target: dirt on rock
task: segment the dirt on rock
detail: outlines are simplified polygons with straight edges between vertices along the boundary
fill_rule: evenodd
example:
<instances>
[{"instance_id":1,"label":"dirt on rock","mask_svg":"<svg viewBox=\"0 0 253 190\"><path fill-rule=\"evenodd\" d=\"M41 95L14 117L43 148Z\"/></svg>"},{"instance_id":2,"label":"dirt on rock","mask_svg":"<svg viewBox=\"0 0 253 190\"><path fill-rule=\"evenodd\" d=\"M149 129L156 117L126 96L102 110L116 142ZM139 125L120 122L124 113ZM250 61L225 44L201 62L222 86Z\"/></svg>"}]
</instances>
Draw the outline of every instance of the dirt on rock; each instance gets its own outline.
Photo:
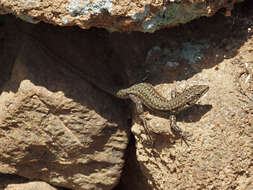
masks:
<instances>
[{"instance_id":1,"label":"dirt on rock","mask_svg":"<svg viewBox=\"0 0 253 190\"><path fill-rule=\"evenodd\" d=\"M1 90L0 103L0 177L13 175L25 177L25 182L37 180L46 182L57 188L83 189L146 190L193 190L200 189L221 190L253 190L253 166L252 162L253 148L253 2L249 0L235 6L230 17L225 17L226 10L222 10L210 18L202 18L193 22L173 28L161 30L151 34L144 34L139 32L125 33L110 33L104 30L94 28L86 32L76 27L64 28L43 24L32 25L21 21L11 16L2 16L0 22L0 65L2 73L0 77ZM159 93L170 100L170 92L175 89L180 92L185 88L197 84L204 84L210 87L206 95L202 97L197 105L177 115L177 123L185 133L189 134L188 146L171 132L168 118L153 113L146 109L146 118L153 141L152 146L149 142L142 124L136 114L135 107L129 100L119 100L103 91L100 87L107 88L129 85L143 78L148 73L147 82L152 83ZM90 84L82 75L95 78L99 85Z\"/></svg>"}]
</instances>

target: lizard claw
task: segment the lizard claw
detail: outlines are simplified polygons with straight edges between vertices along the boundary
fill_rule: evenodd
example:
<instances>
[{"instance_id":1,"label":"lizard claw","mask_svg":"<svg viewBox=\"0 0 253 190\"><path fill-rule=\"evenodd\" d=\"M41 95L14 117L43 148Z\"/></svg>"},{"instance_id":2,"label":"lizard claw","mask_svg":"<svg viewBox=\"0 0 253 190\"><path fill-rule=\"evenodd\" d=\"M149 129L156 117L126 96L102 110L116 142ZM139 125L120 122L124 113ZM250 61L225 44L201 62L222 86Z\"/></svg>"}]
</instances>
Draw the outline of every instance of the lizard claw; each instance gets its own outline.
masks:
<instances>
[{"instance_id":1,"label":"lizard claw","mask_svg":"<svg viewBox=\"0 0 253 190\"><path fill-rule=\"evenodd\" d=\"M173 133L174 135L175 133L175 135L180 137L182 141L184 141L187 146L189 147L189 144L187 143L187 139L189 136L182 133L184 132L180 129L182 128L180 128L176 125L172 125L171 128L171 129Z\"/></svg>"},{"instance_id":2,"label":"lizard claw","mask_svg":"<svg viewBox=\"0 0 253 190\"><path fill-rule=\"evenodd\" d=\"M149 141L153 143L153 140L150 134L150 132L148 128L146 119L143 113L142 115L141 113L140 117L142 121L144 128L145 131L147 136L148 136Z\"/></svg>"}]
</instances>

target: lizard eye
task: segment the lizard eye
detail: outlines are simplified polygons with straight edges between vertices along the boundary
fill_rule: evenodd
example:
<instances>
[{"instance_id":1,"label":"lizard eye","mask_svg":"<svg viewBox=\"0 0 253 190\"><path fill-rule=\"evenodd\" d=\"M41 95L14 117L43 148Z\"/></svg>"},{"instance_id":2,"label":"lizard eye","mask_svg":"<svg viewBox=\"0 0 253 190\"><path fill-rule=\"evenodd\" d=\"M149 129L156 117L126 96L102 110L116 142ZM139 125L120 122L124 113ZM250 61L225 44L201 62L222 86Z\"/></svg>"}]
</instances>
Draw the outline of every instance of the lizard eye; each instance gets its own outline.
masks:
<instances>
[{"instance_id":1,"label":"lizard eye","mask_svg":"<svg viewBox=\"0 0 253 190\"><path fill-rule=\"evenodd\" d=\"M189 102L185 103L189 106L192 104Z\"/></svg>"}]
</instances>

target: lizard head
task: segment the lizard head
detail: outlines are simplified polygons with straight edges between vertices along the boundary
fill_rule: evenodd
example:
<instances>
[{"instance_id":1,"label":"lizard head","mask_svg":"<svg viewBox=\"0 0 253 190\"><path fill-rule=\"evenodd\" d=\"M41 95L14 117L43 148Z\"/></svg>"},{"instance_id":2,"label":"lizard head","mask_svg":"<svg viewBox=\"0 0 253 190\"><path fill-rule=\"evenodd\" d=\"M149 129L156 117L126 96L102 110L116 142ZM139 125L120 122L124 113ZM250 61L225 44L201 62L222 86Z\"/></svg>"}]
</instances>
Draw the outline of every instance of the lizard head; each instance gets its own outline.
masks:
<instances>
[{"instance_id":1,"label":"lizard head","mask_svg":"<svg viewBox=\"0 0 253 190\"><path fill-rule=\"evenodd\" d=\"M205 85L195 85L185 90L189 93L183 93L185 94L185 98L187 102L186 103L188 106L189 107L196 103L209 89L209 86Z\"/></svg>"}]
</instances>

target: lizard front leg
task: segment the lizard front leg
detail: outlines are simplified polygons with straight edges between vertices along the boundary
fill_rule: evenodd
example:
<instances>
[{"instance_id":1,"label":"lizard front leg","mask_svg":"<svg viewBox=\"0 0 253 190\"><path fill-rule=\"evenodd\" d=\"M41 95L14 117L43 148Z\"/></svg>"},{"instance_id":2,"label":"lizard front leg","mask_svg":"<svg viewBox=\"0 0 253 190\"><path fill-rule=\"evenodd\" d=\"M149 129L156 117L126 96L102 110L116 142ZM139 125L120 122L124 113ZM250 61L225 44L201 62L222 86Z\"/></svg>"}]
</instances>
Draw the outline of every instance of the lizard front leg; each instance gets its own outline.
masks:
<instances>
[{"instance_id":1,"label":"lizard front leg","mask_svg":"<svg viewBox=\"0 0 253 190\"><path fill-rule=\"evenodd\" d=\"M185 142L187 146L189 146L186 140L187 140L186 136L183 133L182 129L178 126L177 127L176 120L176 116L173 114L172 113L169 117L170 121L171 132L172 130L173 134L180 136L181 139ZM177 97L180 93L179 92L178 93L175 89L171 91L171 97L172 99Z\"/></svg>"},{"instance_id":2,"label":"lizard front leg","mask_svg":"<svg viewBox=\"0 0 253 190\"><path fill-rule=\"evenodd\" d=\"M187 138L186 137L183 133L183 132L179 126L177 126L176 121L176 116L172 114L169 116L170 122L171 132L172 130L173 134L180 136L181 139L185 142L187 146L189 146L187 142Z\"/></svg>"},{"instance_id":3,"label":"lizard front leg","mask_svg":"<svg viewBox=\"0 0 253 190\"><path fill-rule=\"evenodd\" d=\"M141 99L137 96L131 94L130 96L129 94L129 98L134 102L136 106L136 110L138 115L142 122L144 127L144 129L148 137L151 142L153 141L151 137L150 132L147 126L147 122L145 117L142 103Z\"/></svg>"}]
</instances>

